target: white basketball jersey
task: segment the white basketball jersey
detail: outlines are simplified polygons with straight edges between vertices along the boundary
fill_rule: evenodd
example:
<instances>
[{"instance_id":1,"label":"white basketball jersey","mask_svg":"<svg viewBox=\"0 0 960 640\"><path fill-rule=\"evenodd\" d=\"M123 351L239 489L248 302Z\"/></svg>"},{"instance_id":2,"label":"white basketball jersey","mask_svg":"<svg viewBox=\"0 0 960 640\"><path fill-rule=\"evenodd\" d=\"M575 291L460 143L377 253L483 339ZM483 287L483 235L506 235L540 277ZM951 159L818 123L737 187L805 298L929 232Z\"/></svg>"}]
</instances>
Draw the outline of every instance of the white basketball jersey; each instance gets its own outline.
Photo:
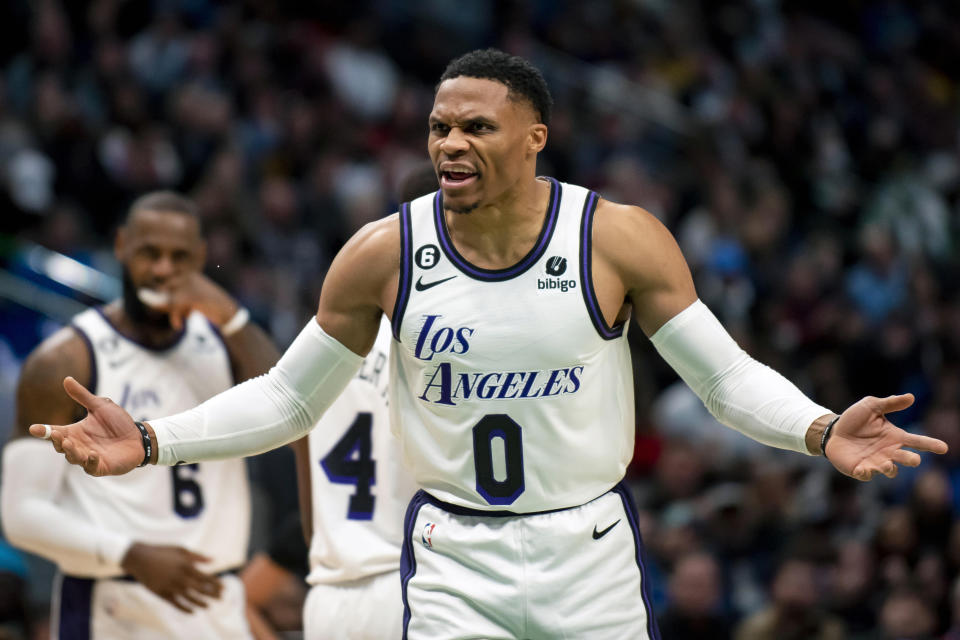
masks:
<instances>
[{"instance_id":1,"label":"white basketball jersey","mask_svg":"<svg viewBox=\"0 0 960 640\"><path fill-rule=\"evenodd\" d=\"M343 583L399 569L405 510L416 489L409 472L402 465L398 442L390 430L388 405L389 357L391 338L389 322L384 318L374 345L359 371L340 396L325 413L309 436L312 487L313 533L309 554L310 572L306 581L312 585Z\"/></svg>"},{"instance_id":2,"label":"white basketball jersey","mask_svg":"<svg viewBox=\"0 0 960 640\"><path fill-rule=\"evenodd\" d=\"M551 180L551 197L541 233L532 250L512 268L494 270L475 267L457 252L446 229L440 191L401 207L401 270L399 290L392 320L395 338L391 363L391 405L405 456L418 484L438 499L468 508L526 513L580 505L610 490L623 476L633 452L635 426L630 355L624 325L609 328L599 310L591 279L591 224L599 196L583 188Z\"/></svg>"},{"instance_id":3,"label":"white basketball jersey","mask_svg":"<svg viewBox=\"0 0 960 640\"><path fill-rule=\"evenodd\" d=\"M244 461L239 459L168 467L147 465L122 476L93 478L73 464L67 469L60 504L101 527L124 533L139 542L179 545L212 558L212 564L202 566L205 571L216 572L241 566L246 558L250 524L249 489ZM158 350L137 343L121 335L98 309L90 309L74 317L72 325L85 340L92 354L92 375L90 388L95 394L110 397L136 420L147 420L184 411L233 385L228 353L222 339L205 317L195 312L188 317L185 330L173 346ZM83 566L61 566L65 573L87 577L108 577Z\"/></svg>"}]
</instances>

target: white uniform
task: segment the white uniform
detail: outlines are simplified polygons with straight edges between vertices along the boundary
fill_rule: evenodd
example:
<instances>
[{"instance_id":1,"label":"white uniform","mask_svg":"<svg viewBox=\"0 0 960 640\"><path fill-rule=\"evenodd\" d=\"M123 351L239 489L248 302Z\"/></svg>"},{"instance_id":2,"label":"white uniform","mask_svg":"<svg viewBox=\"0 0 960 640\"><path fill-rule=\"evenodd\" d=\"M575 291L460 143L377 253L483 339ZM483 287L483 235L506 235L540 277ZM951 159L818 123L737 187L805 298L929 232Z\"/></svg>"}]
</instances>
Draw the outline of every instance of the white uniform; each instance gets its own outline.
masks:
<instances>
[{"instance_id":1,"label":"white uniform","mask_svg":"<svg viewBox=\"0 0 960 640\"><path fill-rule=\"evenodd\" d=\"M400 637L403 613L399 572L404 512L416 489L412 479L401 463L398 443L389 426L388 391L388 363L391 338L389 323L384 319L376 341L358 373L309 434L313 535L309 552L310 570L307 580L312 586L304 608L305 637L310 640L323 638L381 640Z\"/></svg>"},{"instance_id":2,"label":"white uniform","mask_svg":"<svg viewBox=\"0 0 960 640\"><path fill-rule=\"evenodd\" d=\"M243 459L168 467L147 466L124 476L92 478L76 465L65 465L58 505L105 529L121 533L138 542L179 545L213 559L200 568L213 574L238 569L246 559L250 522L249 488ZM185 330L173 346L158 350L134 342L118 333L99 309L89 309L74 318L72 325L90 348L92 363L91 392L112 398L138 421L186 410L233 385L228 352L216 329L199 313L189 315ZM55 586L51 625L53 636L65 640L76 638L240 638L251 637L245 620L243 587L236 575L224 574L222 597L187 615L131 579L89 561L61 562L62 573Z\"/></svg>"},{"instance_id":3,"label":"white uniform","mask_svg":"<svg viewBox=\"0 0 960 640\"><path fill-rule=\"evenodd\" d=\"M658 637L647 596L635 510L619 483L632 456L635 432L631 362L624 324L609 328L599 310L591 277L591 229L598 196L584 188L551 180L551 196L541 234L531 251L513 267L497 270L477 268L457 252L446 231L440 191L401 207L401 276L392 322L395 337L391 365L391 409L407 462L423 490L411 503L406 518L402 568L406 631L412 637L637 638Z\"/></svg>"}]
</instances>

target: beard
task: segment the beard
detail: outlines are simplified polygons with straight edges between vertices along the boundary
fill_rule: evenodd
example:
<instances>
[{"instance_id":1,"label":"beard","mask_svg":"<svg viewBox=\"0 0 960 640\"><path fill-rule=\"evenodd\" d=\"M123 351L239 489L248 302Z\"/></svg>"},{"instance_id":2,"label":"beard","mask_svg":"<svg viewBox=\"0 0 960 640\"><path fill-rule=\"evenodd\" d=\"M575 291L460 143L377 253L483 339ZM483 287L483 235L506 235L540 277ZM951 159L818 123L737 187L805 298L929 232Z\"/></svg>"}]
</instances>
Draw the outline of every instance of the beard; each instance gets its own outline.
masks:
<instances>
[{"instance_id":1,"label":"beard","mask_svg":"<svg viewBox=\"0 0 960 640\"><path fill-rule=\"evenodd\" d=\"M445 205L444 208L456 214L463 215L468 214L478 208L480 202L476 202L472 204L463 205L456 207Z\"/></svg>"},{"instance_id":2,"label":"beard","mask_svg":"<svg viewBox=\"0 0 960 640\"><path fill-rule=\"evenodd\" d=\"M164 330L171 330L169 315L165 312L157 311L144 304L137 295L137 288L134 284L128 268L124 266L122 270L122 284L123 308L128 317L136 324L143 325L151 329Z\"/></svg>"}]
</instances>

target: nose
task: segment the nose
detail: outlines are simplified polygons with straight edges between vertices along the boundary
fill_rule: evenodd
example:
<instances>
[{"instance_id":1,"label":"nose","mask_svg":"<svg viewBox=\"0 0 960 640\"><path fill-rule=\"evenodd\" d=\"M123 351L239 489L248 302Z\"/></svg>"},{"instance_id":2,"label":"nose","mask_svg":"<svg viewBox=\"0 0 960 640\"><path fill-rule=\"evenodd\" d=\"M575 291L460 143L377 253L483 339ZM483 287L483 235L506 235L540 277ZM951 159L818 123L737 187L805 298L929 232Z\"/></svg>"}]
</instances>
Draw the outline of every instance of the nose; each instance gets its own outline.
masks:
<instances>
[{"instance_id":1,"label":"nose","mask_svg":"<svg viewBox=\"0 0 960 640\"><path fill-rule=\"evenodd\" d=\"M171 256L164 253L159 256L153 262L151 266L152 275L158 280L164 280L172 277L175 273L175 265Z\"/></svg>"},{"instance_id":2,"label":"nose","mask_svg":"<svg viewBox=\"0 0 960 640\"><path fill-rule=\"evenodd\" d=\"M469 142L460 127L452 127L444 138L441 144L441 151L447 155L452 156L458 155L466 151L469 146Z\"/></svg>"}]
</instances>

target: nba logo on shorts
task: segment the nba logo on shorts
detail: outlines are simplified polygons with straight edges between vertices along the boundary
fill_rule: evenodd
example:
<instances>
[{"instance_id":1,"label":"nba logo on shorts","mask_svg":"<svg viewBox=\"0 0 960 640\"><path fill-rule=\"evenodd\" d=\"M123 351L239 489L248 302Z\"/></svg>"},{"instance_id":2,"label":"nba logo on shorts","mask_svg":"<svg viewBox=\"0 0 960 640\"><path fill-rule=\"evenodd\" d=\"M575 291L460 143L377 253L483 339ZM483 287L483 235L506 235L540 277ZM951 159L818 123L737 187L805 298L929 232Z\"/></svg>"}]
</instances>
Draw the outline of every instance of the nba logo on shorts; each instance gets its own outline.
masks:
<instances>
[{"instance_id":1,"label":"nba logo on shorts","mask_svg":"<svg viewBox=\"0 0 960 640\"><path fill-rule=\"evenodd\" d=\"M436 525L433 523L427 523L424 528L422 534L422 541L424 545L429 548L432 548L432 541L431 537Z\"/></svg>"}]
</instances>

